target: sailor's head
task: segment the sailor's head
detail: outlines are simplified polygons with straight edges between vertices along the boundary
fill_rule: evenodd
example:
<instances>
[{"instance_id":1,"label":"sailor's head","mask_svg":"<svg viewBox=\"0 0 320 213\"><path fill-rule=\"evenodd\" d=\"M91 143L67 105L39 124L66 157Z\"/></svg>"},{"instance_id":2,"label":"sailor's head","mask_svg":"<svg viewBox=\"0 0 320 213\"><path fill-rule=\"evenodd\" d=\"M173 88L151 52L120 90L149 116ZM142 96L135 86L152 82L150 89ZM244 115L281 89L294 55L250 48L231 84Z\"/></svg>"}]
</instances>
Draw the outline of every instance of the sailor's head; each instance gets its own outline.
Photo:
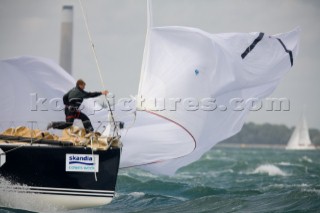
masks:
<instances>
[{"instance_id":1,"label":"sailor's head","mask_svg":"<svg viewBox=\"0 0 320 213\"><path fill-rule=\"evenodd\" d=\"M83 90L85 88L86 84L82 79L78 79L80 80L77 80L76 86L81 89Z\"/></svg>"}]
</instances>

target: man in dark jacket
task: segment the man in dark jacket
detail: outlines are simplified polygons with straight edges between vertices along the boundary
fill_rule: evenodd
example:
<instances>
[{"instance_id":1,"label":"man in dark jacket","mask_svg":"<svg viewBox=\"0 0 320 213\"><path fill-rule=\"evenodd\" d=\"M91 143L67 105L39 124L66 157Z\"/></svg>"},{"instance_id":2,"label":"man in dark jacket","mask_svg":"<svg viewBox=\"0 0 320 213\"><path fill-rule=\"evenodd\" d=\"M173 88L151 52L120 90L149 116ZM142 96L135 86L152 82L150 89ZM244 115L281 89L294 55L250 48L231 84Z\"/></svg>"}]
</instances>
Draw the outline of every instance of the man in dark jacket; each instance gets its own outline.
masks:
<instances>
[{"instance_id":1,"label":"man in dark jacket","mask_svg":"<svg viewBox=\"0 0 320 213\"><path fill-rule=\"evenodd\" d=\"M90 121L87 115L86 115L79 110L79 108L82 103L84 99L97 97L101 95L107 95L108 91L107 90L99 92L88 92L84 91L86 83L81 79L79 79L76 84L76 87L72 89L63 96L63 101L65 105L65 108L66 122L52 122L48 124L47 129L53 128L56 129L64 129L73 125L74 119L81 119L87 133L92 131L94 130Z\"/></svg>"}]
</instances>

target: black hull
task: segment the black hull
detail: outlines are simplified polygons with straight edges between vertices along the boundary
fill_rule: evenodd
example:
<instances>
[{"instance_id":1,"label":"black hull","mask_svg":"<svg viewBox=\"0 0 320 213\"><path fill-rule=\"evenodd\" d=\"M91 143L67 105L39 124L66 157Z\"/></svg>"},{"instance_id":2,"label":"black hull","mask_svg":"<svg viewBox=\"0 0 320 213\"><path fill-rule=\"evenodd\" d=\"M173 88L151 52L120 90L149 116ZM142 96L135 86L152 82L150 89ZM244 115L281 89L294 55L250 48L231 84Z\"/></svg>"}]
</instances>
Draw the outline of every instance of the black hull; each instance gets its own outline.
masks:
<instances>
[{"instance_id":1,"label":"black hull","mask_svg":"<svg viewBox=\"0 0 320 213\"><path fill-rule=\"evenodd\" d=\"M15 187L15 191L19 193L31 193L39 195L44 198L44 202L55 200L54 206L69 209L86 207L105 204L110 202L114 195L120 159L121 150L118 148L111 148L105 151L101 150L94 151L94 155L98 157L98 172L82 170L88 167L84 164L85 167L78 171L68 171L68 167L80 168L74 164L70 163L68 159L72 156L85 156L88 158L93 154L91 148L77 147L72 147L37 145L29 145L13 150L21 145L12 145L0 144L0 148L6 153L6 162L0 168L0 176L11 182ZM64 202L64 200L73 197L74 203ZM56 197L52 200L50 196ZM75 203L78 200L79 204ZM85 202L80 200L87 200Z\"/></svg>"}]
</instances>

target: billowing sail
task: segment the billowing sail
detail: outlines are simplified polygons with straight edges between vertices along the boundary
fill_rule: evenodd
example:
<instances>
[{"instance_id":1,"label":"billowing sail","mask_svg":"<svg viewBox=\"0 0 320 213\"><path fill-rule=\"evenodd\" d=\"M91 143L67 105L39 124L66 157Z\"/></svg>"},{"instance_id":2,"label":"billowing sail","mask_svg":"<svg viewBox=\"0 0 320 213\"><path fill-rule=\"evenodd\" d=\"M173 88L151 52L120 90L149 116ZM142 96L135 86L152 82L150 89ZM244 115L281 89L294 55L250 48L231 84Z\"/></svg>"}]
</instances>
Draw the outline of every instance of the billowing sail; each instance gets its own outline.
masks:
<instances>
[{"instance_id":1,"label":"billowing sail","mask_svg":"<svg viewBox=\"0 0 320 213\"><path fill-rule=\"evenodd\" d=\"M304 114L302 114L300 121L295 128L292 134L286 147L286 149L291 150L304 150L315 149L315 147L312 143L310 139L308 127L307 122L305 118Z\"/></svg>"},{"instance_id":2,"label":"billowing sail","mask_svg":"<svg viewBox=\"0 0 320 213\"><path fill-rule=\"evenodd\" d=\"M183 27L157 27L149 29L146 44L137 105L138 112L135 124L128 132L127 136L123 138L125 144L122 159L122 166L131 166L144 163L144 168L158 173L173 174L177 169L198 159L218 142L231 136L240 131L249 108L240 104L252 99L262 99L272 93L285 73L294 65L298 50L299 28L287 33L270 36L263 33L244 33L210 34L199 29ZM168 161L167 152L171 153ZM144 125L149 122L155 125ZM144 118L139 121L139 116Z\"/></svg>"},{"instance_id":3,"label":"billowing sail","mask_svg":"<svg viewBox=\"0 0 320 213\"><path fill-rule=\"evenodd\" d=\"M0 98L1 102L0 119L0 132L7 128L22 125L36 128L45 129L48 123L52 121L64 121L65 119L62 97L67 91L75 86L75 80L64 70L58 65L51 60L46 58L29 56L25 56L15 58L0 60ZM82 108L89 115L94 113L94 102L90 101L86 101ZM103 115L101 112L100 116L100 120L103 119ZM104 113L104 119L107 117L107 113Z\"/></svg>"},{"instance_id":4,"label":"billowing sail","mask_svg":"<svg viewBox=\"0 0 320 213\"><path fill-rule=\"evenodd\" d=\"M136 102L137 110L135 114L116 108L116 119L126 121L122 136L123 150L120 164L121 168L136 166L140 166L151 171L164 174L174 174L176 170L198 159L218 142L237 133L241 129L246 115L250 108L242 104L251 99L261 99L271 94L283 76L295 62L298 46L299 29L288 33L271 36L260 33L247 33L211 34L198 29L182 27L160 27L149 29L145 50L139 90ZM61 98L64 93L74 86L74 80L58 66L51 61L43 58L27 57L12 59L0 61L0 80L2 109L0 116L2 124L10 125L10 121L37 121L43 130L45 123L54 120L64 120L63 106L57 106L56 98ZM106 121L106 112L101 110L88 117L92 120ZM88 100L86 109L92 110L94 106L92 101ZM127 114L122 118L120 114Z\"/></svg>"}]
</instances>

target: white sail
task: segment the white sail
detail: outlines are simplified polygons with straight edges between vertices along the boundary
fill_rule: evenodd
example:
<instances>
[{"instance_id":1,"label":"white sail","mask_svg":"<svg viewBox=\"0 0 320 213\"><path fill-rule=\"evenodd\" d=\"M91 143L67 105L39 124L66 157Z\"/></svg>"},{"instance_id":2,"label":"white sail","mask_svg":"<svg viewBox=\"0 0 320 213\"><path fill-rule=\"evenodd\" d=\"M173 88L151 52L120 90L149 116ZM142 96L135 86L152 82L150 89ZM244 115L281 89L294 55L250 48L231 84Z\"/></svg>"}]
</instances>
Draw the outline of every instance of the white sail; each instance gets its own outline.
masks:
<instances>
[{"instance_id":1,"label":"white sail","mask_svg":"<svg viewBox=\"0 0 320 213\"><path fill-rule=\"evenodd\" d=\"M178 169L200 158L205 152L209 150L217 143L237 133L242 128L248 109L238 110L229 102L235 98L246 100L253 98L260 99L270 95L286 72L293 64L298 51L299 28L287 33L271 36L260 33L244 33L210 34L199 29L184 27L169 26L171 27L152 27L148 31L138 96L146 101L137 103L138 110L135 125L129 130L127 135L123 137L124 149L121 161L121 167L143 165L143 169L165 174L172 174ZM216 109L203 100L215 100ZM155 108L154 100L160 100L160 108ZM172 100L182 100L172 107Z\"/></svg>"},{"instance_id":2,"label":"white sail","mask_svg":"<svg viewBox=\"0 0 320 213\"><path fill-rule=\"evenodd\" d=\"M147 99L143 104L138 99L137 104L136 120L130 115L119 119L127 122L122 139L124 145L120 164L121 168L140 166L151 171L164 174L174 174L176 170L198 159L206 152L219 142L237 133L242 127L249 109L247 106L239 110L237 102L229 102L235 99L245 101L251 98L260 99L270 95L286 72L290 69L294 62L298 51L299 28L287 33L271 36L260 33L244 33L210 34L199 29L184 27L150 27L148 31L138 96ZM2 107L0 114L1 120L5 122L14 121L36 121L45 124L53 120L64 120L64 112L50 109L46 110L41 108L51 107L49 102L45 107L38 98L45 98L49 101L60 97L69 89L74 86L74 80L50 60L32 57L23 57L0 61L1 76L0 80ZM93 120L106 120L107 113L102 110L89 117ZM152 106L150 100L155 99L164 99L168 105L159 108ZM87 109L93 109L93 102L89 100ZM39 94L35 100L29 96L33 93ZM37 105L37 110L33 111L32 104Z\"/></svg>"},{"instance_id":3,"label":"white sail","mask_svg":"<svg viewBox=\"0 0 320 213\"><path fill-rule=\"evenodd\" d=\"M292 134L286 147L286 149L291 150L310 150L315 149L315 147L312 143L310 139L308 127L306 119L304 115L303 113L299 122L295 128Z\"/></svg>"},{"instance_id":4,"label":"white sail","mask_svg":"<svg viewBox=\"0 0 320 213\"><path fill-rule=\"evenodd\" d=\"M126 126L129 130L123 134L122 141L124 145L120 164L121 168L136 166L140 166L153 172L165 174L174 174L176 170L198 159L217 143L237 133L242 127L249 109L245 106L241 111L229 101L235 98L245 100L252 98L260 99L270 95L286 72L291 68L298 51L299 29L286 33L273 36L268 36L261 33L244 33L210 34L199 29L183 27L157 27L149 29L146 46L139 90L139 95L148 100L154 98L169 100L164 109L157 109L148 101L141 104L137 101L138 109L135 120L132 115L120 119L126 121ZM53 120L64 120L64 113L51 108L48 101L45 106L38 98L45 98L49 101L60 97L69 89L74 86L74 79L51 61L43 58L27 57L23 57L0 61L1 76L0 80L2 107L0 114L3 129L3 122L10 126L10 121L37 121L42 124L42 128L49 122ZM102 110L89 117L93 120L106 120L107 113ZM93 103L88 100L86 109L93 109ZM170 106L171 99L181 99L181 101ZM35 92L38 99L32 96Z\"/></svg>"},{"instance_id":5,"label":"white sail","mask_svg":"<svg viewBox=\"0 0 320 213\"><path fill-rule=\"evenodd\" d=\"M53 61L49 59L41 57L23 56L22 57L0 60L0 91L1 89L0 98L2 107L0 111L0 131L4 131L6 128L13 127L20 125L32 127L30 122L34 122L35 128L45 129L48 123L52 121L65 121L64 108L62 97L69 89L75 87L75 80L69 74ZM91 100L85 100L82 107L86 115L92 115L94 112L94 102ZM106 112L99 114L99 120L106 120L107 116ZM92 121L96 120L91 116L90 116Z\"/></svg>"}]
</instances>

